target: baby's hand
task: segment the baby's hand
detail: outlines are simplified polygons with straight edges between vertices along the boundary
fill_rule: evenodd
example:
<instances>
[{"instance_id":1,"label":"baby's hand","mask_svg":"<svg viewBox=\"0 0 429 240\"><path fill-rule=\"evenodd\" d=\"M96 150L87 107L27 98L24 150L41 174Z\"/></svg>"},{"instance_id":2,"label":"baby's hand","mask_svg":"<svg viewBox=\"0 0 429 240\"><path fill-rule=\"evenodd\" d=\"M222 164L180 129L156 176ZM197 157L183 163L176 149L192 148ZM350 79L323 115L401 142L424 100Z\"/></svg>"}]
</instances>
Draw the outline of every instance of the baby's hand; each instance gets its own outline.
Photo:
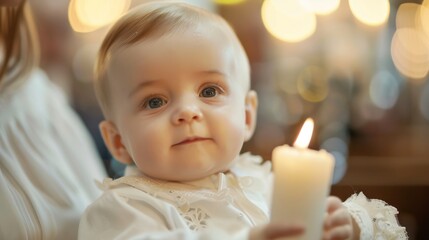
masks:
<instances>
[{"instance_id":1,"label":"baby's hand","mask_svg":"<svg viewBox=\"0 0 429 240\"><path fill-rule=\"evenodd\" d=\"M249 240L272 240L283 237L287 237L298 236L302 234L303 234L304 230L303 226L286 224L274 223L268 223L268 224L256 227L252 229L251 230L249 236Z\"/></svg>"},{"instance_id":2,"label":"baby's hand","mask_svg":"<svg viewBox=\"0 0 429 240\"><path fill-rule=\"evenodd\" d=\"M353 239L354 234L353 231L353 226L352 217L339 198L331 196L327 198L327 215L324 222L324 231L323 240L346 240Z\"/></svg>"}]
</instances>

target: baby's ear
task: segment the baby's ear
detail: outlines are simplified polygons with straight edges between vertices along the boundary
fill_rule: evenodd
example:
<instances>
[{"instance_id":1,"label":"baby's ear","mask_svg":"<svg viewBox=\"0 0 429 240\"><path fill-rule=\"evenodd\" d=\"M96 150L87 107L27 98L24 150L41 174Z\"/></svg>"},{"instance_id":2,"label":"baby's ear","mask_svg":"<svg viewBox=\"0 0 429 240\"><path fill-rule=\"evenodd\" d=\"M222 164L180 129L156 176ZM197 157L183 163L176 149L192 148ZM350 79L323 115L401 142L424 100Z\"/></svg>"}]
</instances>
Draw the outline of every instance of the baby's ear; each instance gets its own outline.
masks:
<instances>
[{"instance_id":1,"label":"baby's ear","mask_svg":"<svg viewBox=\"0 0 429 240\"><path fill-rule=\"evenodd\" d=\"M245 103L245 120L246 128L245 141L248 141L252 136L256 127L257 117L258 98L256 92L252 90L251 90L247 93Z\"/></svg>"},{"instance_id":2,"label":"baby's ear","mask_svg":"<svg viewBox=\"0 0 429 240\"><path fill-rule=\"evenodd\" d=\"M122 163L126 164L130 164L134 162L133 161L128 152L128 151L123 144L121 138L121 136L117 128L114 123L110 121L104 120L99 125L99 127L103 140L109 151L115 159Z\"/></svg>"}]
</instances>

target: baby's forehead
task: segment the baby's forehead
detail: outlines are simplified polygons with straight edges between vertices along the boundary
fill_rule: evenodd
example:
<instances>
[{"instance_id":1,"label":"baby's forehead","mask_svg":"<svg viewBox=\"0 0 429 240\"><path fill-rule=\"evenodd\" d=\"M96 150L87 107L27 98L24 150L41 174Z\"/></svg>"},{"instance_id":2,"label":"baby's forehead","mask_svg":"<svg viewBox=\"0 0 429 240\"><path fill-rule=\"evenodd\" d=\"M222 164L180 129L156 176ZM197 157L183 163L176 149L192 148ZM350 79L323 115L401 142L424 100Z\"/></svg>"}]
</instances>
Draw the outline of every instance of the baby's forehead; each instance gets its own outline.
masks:
<instances>
[{"instance_id":1,"label":"baby's forehead","mask_svg":"<svg viewBox=\"0 0 429 240\"><path fill-rule=\"evenodd\" d=\"M194 44L198 44L206 42L210 39L218 40L222 47L231 47L235 41L238 41L230 28L226 25L212 22L206 22L202 21L200 22L175 28L164 27L158 30L153 31L149 34L140 37L132 41L127 41L128 36L129 34L118 35L116 40L112 43L111 50L112 55L116 53L120 53L127 49L135 47L137 45L148 45L170 39L174 39L178 42L173 47L180 47L179 43L182 38L190 36ZM141 31L146 31L145 29L141 29ZM139 34L137 30L135 35Z\"/></svg>"},{"instance_id":2,"label":"baby's forehead","mask_svg":"<svg viewBox=\"0 0 429 240\"><path fill-rule=\"evenodd\" d=\"M147 38L132 44L126 45L111 51L109 69L112 70L136 68L141 67L147 69L165 66L169 64L183 65L187 63L196 66L203 66L221 68L226 68L220 65L232 65L236 56L231 39L224 35L206 30L193 29L185 32L177 33L155 37Z\"/></svg>"},{"instance_id":3,"label":"baby's forehead","mask_svg":"<svg viewBox=\"0 0 429 240\"><path fill-rule=\"evenodd\" d=\"M220 19L204 16L198 21L188 21L180 22L177 26L167 21L167 23L161 23L160 27L156 29L152 29L146 34L139 33L148 29L143 28L135 28L135 34L128 31L122 33L117 30L115 39L111 44L108 61L106 61L106 74L112 76L112 72L123 70L121 74L130 74L129 71L135 71L140 69L142 65L137 63L148 62L146 69L151 69L150 64L157 65L153 68L162 67L162 64L155 64L156 62L173 61L169 54L180 53L188 58L198 58L199 55L203 61L207 57L200 53L210 49L215 53L220 53L224 52L229 57L224 59L224 64L228 64L230 68L228 71L233 75L241 75L240 71L245 72L247 71L247 59L240 43L231 27L225 22ZM160 46L159 42L171 40L175 40ZM127 22L123 22L122 27L127 26ZM130 42L130 37L134 37L134 35L139 37L133 38ZM176 63L182 63L178 59ZM246 73L244 78L247 79L247 73Z\"/></svg>"},{"instance_id":4,"label":"baby's forehead","mask_svg":"<svg viewBox=\"0 0 429 240\"><path fill-rule=\"evenodd\" d=\"M200 43L190 35L188 39L180 38L180 41L176 42L177 38L169 38L162 40L145 41L116 52L116 56L113 57L111 66L108 71L108 78L112 81L111 86L115 89L122 89L126 92L130 92L134 87L142 84L142 82L151 82L153 85L143 85L146 86L170 87L187 82L182 82L187 78L191 79L195 84L201 83L207 80L227 83L236 86L236 84L245 86L245 79L239 79L237 71L243 71L243 68L238 68L234 52L231 46L227 46L209 36L205 36L206 39Z\"/></svg>"}]
</instances>

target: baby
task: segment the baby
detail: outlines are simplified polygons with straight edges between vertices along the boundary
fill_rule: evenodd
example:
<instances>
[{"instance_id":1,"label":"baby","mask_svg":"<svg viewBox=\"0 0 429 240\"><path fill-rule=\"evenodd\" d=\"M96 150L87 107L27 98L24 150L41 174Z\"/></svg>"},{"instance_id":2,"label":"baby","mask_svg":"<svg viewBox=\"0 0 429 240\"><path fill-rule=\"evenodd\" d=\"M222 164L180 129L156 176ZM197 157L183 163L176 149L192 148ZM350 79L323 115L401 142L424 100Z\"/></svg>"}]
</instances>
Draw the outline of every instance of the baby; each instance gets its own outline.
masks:
<instances>
[{"instance_id":1,"label":"baby","mask_svg":"<svg viewBox=\"0 0 429 240\"><path fill-rule=\"evenodd\" d=\"M221 17L201 9L181 3L155 2L137 7L121 18L108 33L101 47L97 65L96 94L106 119L99 125L105 143L114 158L128 166L124 177L114 180L107 180L101 185L105 190L104 194L87 209L81 220L79 231L79 239L270 239L303 235L306 229L296 223L269 222L270 176L270 162L263 163L260 157L240 153L243 143L251 138L256 124L257 94L250 89L250 73L248 59L232 28ZM359 194L344 205L337 197L328 197L323 239L358 239L363 236L373 237L376 232L370 215L357 200L362 200L363 196ZM405 233L393 217L391 223L396 234Z\"/></svg>"}]
</instances>

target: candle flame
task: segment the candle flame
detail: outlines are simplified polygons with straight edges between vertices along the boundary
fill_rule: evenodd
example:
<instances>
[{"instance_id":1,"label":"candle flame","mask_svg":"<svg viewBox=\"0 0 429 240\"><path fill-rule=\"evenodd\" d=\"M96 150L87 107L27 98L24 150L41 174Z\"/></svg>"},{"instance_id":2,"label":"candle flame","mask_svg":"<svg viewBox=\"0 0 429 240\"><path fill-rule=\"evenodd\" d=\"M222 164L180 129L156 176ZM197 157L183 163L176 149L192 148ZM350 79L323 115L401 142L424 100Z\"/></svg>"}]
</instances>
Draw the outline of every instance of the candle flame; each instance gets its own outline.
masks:
<instances>
[{"instance_id":1,"label":"candle flame","mask_svg":"<svg viewBox=\"0 0 429 240\"><path fill-rule=\"evenodd\" d=\"M312 135L314 126L314 122L313 119L309 118L307 118L303 125L299 134L294 144L295 147L303 148L307 148L310 142Z\"/></svg>"}]
</instances>

